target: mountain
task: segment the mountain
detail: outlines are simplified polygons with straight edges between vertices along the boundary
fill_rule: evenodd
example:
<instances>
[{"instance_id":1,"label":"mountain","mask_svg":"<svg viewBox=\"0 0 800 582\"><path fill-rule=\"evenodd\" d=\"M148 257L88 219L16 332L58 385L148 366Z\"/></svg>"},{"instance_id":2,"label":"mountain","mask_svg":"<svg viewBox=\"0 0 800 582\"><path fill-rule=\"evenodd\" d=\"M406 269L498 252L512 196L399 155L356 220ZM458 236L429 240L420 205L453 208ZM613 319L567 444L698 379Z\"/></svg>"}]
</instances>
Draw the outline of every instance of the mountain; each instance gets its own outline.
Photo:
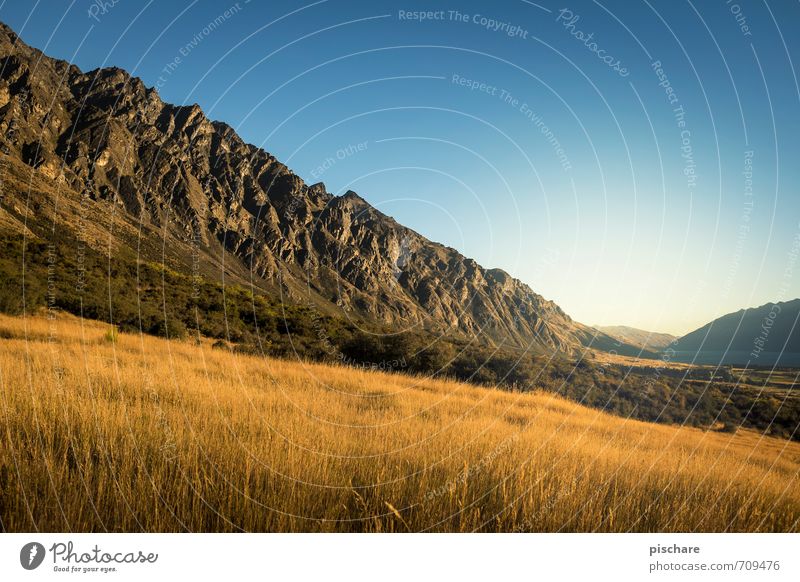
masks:
<instances>
[{"instance_id":1,"label":"mountain","mask_svg":"<svg viewBox=\"0 0 800 582\"><path fill-rule=\"evenodd\" d=\"M783 302L769 303L756 308L744 309L723 316L680 338L671 346L676 352L675 359L702 364L734 364L743 365L749 362L751 366L800 366L800 299Z\"/></svg>"},{"instance_id":2,"label":"mountain","mask_svg":"<svg viewBox=\"0 0 800 582\"><path fill-rule=\"evenodd\" d=\"M310 305L324 312L362 318L397 329L420 329L451 334L490 343L576 353L588 346L638 355L640 350L571 319L563 310L502 270L485 268L455 250L429 240L380 212L353 191L341 196L330 195L323 184L308 185L268 152L244 142L230 126L207 118L198 105L178 106L162 102L156 90L119 68L105 68L84 73L72 64L51 58L23 43L11 29L0 23L0 158L7 180L0 209L0 228L47 240L50 232L69 237L105 254L132 248L139 258L158 260L176 271L242 283L295 304Z\"/></svg>"},{"instance_id":3,"label":"mountain","mask_svg":"<svg viewBox=\"0 0 800 582\"><path fill-rule=\"evenodd\" d=\"M594 326L595 328L616 339L623 342L640 347L645 350L658 351L666 347L677 338L675 336L665 333L651 332L627 326L619 325L613 326Z\"/></svg>"}]
</instances>

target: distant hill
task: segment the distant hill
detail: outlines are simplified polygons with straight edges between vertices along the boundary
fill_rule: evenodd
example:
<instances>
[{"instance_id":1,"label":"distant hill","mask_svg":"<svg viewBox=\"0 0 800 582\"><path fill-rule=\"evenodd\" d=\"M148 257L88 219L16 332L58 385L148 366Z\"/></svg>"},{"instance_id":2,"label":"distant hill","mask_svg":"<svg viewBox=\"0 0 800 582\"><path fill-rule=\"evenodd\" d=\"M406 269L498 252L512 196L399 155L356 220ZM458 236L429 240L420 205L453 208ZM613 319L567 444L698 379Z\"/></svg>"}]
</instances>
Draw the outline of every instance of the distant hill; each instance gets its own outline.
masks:
<instances>
[{"instance_id":1,"label":"distant hill","mask_svg":"<svg viewBox=\"0 0 800 582\"><path fill-rule=\"evenodd\" d=\"M595 328L620 341L648 350L660 350L665 348L678 337L665 333L652 332L622 325L616 325L614 326L594 326Z\"/></svg>"},{"instance_id":2,"label":"distant hill","mask_svg":"<svg viewBox=\"0 0 800 582\"><path fill-rule=\"evenodd\" d=\"M800 366L800 298L785 302L769 303L756 308L744 309L725 315L682 337L671 346L676 352L676 359L703 364L734 364L743 365L749 362L753 366Z\"/></svg>"}]
</instances>

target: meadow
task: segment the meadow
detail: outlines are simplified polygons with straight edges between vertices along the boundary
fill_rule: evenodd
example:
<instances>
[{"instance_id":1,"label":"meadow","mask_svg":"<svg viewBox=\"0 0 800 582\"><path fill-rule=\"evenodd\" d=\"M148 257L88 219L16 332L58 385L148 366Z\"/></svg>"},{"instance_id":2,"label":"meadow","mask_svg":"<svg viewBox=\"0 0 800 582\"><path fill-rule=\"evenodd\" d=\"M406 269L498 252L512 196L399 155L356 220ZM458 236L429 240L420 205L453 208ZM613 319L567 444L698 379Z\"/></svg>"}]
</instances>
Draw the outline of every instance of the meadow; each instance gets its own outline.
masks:
<instances>
[{"instance_id":1,"label":"meadow","mask_svg":"<svg viewBox=\"0 0 800 582\"><path fill-rule=\"evenodd\" d=\"M421 376L379 373L340 366L235 353L201 337L175 340L118 332L106 324L61 314L54 318L0 316L0 519L4 531L308 531L312 532L501 531L800 531L800 444L742 429L735 433L647 423L586 408L546 391L511 392Z\"/></svg>"}]
</instances>

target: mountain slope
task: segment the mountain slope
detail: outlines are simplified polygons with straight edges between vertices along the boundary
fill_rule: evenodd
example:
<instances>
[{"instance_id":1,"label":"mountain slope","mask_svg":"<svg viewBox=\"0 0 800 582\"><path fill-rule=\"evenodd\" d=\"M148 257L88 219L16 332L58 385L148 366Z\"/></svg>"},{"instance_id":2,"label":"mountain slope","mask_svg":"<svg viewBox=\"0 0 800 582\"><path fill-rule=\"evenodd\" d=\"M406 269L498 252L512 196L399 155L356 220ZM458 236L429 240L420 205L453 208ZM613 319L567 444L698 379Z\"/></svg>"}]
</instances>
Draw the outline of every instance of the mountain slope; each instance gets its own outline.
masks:
<instances>
[{"instance_id":1,"label":"mountain slope","mask_svg":"<svg viewBox=\"0 0 800 582\"><path fill-rule=\"evenodd\" d=\"M800 365L800 298L791 301L766 304L756 308L744 309L725 315L682 337L671 346L677 353L677 358L690 361L696 357L696 363L720 363L762 365L778 365L793 366Z\"/></svg>"},{"instance_id":2,"label":"mountain slope","mask_svg":"<svg viewBox=\"0 0 800 582\"><path fill-rule=\"evenodd\" d=\"M640 347L647 350L659 350L666 347L677 338L675 336L665 333L652 332L622 325L614 326L595 326L595 328L620 341Z\"/></svg>"},{"instance_id":3,"label":"mountain slope","mask_svg":"<svg viewBox=\"0 0 800 582\"><path fill-rule=\"evenodd\" d=\"M573 320L557 306L501 270L484 268L453 249L434 243L376 210L353 191L336 198L321 184L309 186L266 151L243 142L230 126L207 119L198 105L181 107L164 103L155 91L117 67L86 72L25 45L9 27L0 24L0 153L12 186L0 209L0 226L29 229L40 236L49 231L63 231L91 247L108 252L123 247L194 275L225 276L326 312L348 313L400 329L424 329L476 338L485 342L576 353L588 345L635 354L641 351Z\"/></svg>"}]
</instances>

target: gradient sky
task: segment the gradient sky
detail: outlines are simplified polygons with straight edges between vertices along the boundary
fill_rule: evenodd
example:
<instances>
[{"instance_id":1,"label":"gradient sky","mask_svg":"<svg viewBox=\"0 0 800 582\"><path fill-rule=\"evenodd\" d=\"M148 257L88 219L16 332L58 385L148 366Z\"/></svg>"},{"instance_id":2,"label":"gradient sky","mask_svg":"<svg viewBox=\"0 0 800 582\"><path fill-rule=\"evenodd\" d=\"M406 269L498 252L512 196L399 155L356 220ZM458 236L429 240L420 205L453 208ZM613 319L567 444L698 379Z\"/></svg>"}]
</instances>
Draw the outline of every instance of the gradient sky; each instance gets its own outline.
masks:
<instances>
[{"instance_id":1,"label":"gradient sky","mask_svg":"<svg viewBox=\"0 0 800 582\"><path fill-rule=\"evenodd\" d=\"M800 63L800 2L683 2L449 2L227 2L41 1L1 3L0 19L15 29L25 42L87 70L112 65L124 68L158 89L164 101L181 104L199 103L210 117L228 122L249 142L264 147L310 183L322 181L333 194L354 189L376 207L433 240L455 247L485 266L503 268L586 324L621 324L681 335L728 311L800 296L796 237L800 236L800 92L792 63ZM438 19L421 22L401 17L401 12L440 11ZM752 167L752 188L749 192L744 169ZM675 95L669 103L664 74ZM619 62L615 69L599 57ZM474 90L459 80L476 81Z\"/></svg>"}]
</instances>

